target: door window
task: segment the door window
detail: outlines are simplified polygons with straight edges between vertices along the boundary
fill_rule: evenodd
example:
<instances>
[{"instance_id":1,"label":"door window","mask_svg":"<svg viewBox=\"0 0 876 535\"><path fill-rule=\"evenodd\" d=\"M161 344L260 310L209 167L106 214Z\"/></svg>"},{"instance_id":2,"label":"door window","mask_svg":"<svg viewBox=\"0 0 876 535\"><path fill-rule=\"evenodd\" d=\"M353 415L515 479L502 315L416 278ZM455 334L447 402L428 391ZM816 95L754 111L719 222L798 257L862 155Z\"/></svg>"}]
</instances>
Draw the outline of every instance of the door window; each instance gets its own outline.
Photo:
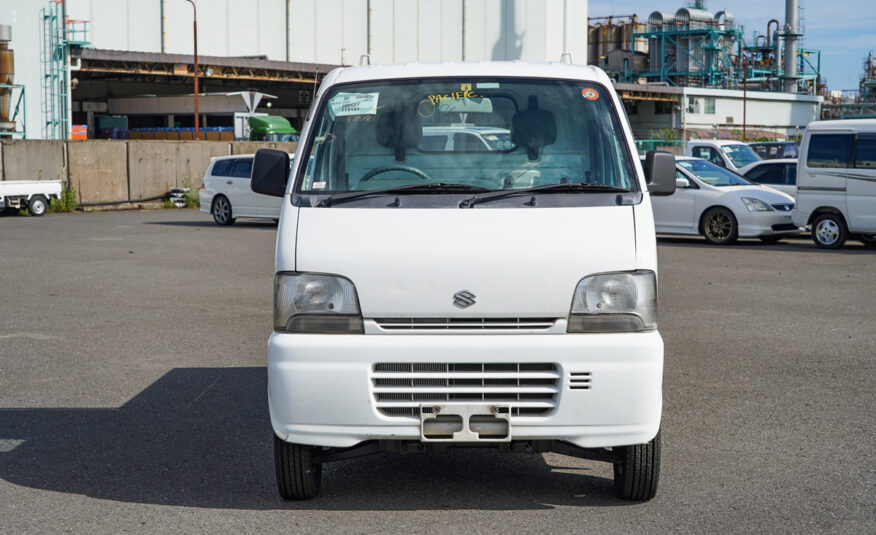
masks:
<instances>
[{"instance_id":1,"label":"door window","mask_svg":"<svg viewBox=\"0 0 876 535\"><path fill-rule=\"evenodd\" d=\"M876 135L870 134L865 135L858 135L856 145L856 154L854 167L859 168L876 168Z\"/></svg>"},{"instance_id":2,"label":"door window","mask_svg":"<svg viewBox=\"0 0 876 535\"><path fill-rule=\"evenodd\" d=\"M785 172L784 165L772 164L764 164L753 169L744 176L755 182L763 184L769 184L780 185L785 184Z\"/></svg>"},{"instance_id":3,"label":"door window","mask_svg":"<svg viewBox=\"0 0 876 535\"><path fill-rule=\"evenodd\" d=\"M222 159L224 160L219 160L214 163L211 173L214 176L230 176L230 170L232 165L235 160L233 159Z\"/></svg>"},{"instance_id":4,"label":"door window","mask_svg":"<svg viewBox=\"0 0 876 535\"><path fill-rule=\"evenodd\" d=\"M251 174L253 160L250 158L243 158L241 159L236 159L231 169L230 176L238 178L250 178Z\"/></svg>"},{"instance_id":5,"label":"door window","mask_svg":"<svg viewBox=\"0 0 876 535\"><path fill-rule=\"evenodd\" d=\"M785 172L786 180L785 185L796 186L797 168L796 162L792 164L786 164L786 174Z\"/></svg>"},{"instance_id":6,"label":"door window","mask_svg":"<svg viewBox=\"0 0 876 535\"><path fill-rule=\"evenodd\" d=\"M851 156L852 138L852 134L815 134L810 137L807 159L807 166L814 168L848 168Z\"/></svg>"},{"instance_id":7,"label":"door window","mask_svg":"<svg viewBox=\"0 0 876 535\"><path fill-rule=\"evenodd\" d=\"M692 148L692 155L698 158L705 159L717 165L725 166L724 162L718 151L710 147L700 146Z\"/></svg>"}]
</instances>

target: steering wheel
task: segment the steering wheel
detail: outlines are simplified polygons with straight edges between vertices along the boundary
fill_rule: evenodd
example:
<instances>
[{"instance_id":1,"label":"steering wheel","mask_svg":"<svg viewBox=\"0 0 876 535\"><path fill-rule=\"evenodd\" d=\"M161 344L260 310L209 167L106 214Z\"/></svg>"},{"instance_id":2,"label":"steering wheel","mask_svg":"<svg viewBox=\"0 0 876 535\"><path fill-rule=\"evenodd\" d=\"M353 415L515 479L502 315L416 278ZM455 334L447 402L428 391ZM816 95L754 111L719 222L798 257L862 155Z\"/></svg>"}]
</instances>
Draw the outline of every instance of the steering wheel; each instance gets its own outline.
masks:
<instances>
[{"instance_id":1,"label":"steering wheel","mask_svg":"<svg viewBox=\"0 0 876 535\"><path fill-rule=\"evenodd\" d=\"M397 164L389 164L372 169L361 178L359 182L365 182L380 174L391 171L403 171L414 175L424 180L432 180L431 177L424 172L414 167Z\"/></svg>"}]
</instances>

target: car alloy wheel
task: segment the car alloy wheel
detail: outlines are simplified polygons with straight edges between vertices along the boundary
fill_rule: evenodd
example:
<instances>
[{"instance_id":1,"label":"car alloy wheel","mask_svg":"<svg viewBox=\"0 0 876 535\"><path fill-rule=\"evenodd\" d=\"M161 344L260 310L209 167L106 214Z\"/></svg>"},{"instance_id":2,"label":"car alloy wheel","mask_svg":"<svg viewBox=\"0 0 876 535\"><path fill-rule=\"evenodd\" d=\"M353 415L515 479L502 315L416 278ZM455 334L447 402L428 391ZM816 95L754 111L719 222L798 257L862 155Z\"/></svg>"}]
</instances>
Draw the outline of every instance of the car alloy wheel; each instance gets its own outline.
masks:
<instances>
[{"instance_id":1,"label":"car alloy wheel","mask_svg":"<svg viewBox=\"0 0 876 535\"><path fill-rule=\"evenodd\" d=\"M820 243L827 246L832 245L836 242L840 235L840 229L836 222L832 219L824 219L816 226L816 234Z\"/></svg>"},{"instance_id":2,"label":"car alloy wheel","mask_svg":"<svg viewBox=\"0 0 876 535\"><path fill-rule=\"evenodd\" d=\"M232 210L229 200L223 196L220 196L213 201L212 214L216 223L220 225L229 225L235 221L232 217Z\"/></svg>"},{"instance_id":3,"label":"car alloy wheel","mask_svg":"<svg viewBox=\"0 0 876 535\"><path fill-rule=\"evenodd\" d=\"M731 213L727 210L723 208L714 208L706 213L703 222L703 233L708 242L715 244L726 244L734 242L737 236L736 222Z\"/></svg>"}]
</instances>

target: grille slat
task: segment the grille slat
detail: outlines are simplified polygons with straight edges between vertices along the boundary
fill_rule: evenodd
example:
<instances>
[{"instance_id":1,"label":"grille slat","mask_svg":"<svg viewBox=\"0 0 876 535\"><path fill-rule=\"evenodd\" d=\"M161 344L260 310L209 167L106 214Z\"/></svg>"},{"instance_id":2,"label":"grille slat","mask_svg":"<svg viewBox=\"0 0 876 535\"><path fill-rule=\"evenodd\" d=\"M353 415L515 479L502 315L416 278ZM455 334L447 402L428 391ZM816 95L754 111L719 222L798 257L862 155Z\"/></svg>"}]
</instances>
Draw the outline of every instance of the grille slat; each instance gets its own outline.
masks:
<instances>
[{"instance_id":1,"label":"grille slat","mask_svg":"<svg viewBox=\"0 0 876 535\"><path fill-rule=\"evenodd\" d=\"M557 318L375 318L375 322L381 329L388 330L522 330L542 330L549 329L554 326Z\"/></svg>"},{"instance_id":2,"label":"grille slat","mask_svg":"<svg viewBox=\"0 0 876 535\"><path fill-rule=\"evenodd\" d=\"M571 372L569 378L569 389L576 389L589 390L591 387L591 376L590 372Z\"/></svg>"},{"instance_id":3,"label":"grille slat","mask_svg":"<svg viewBox=\"0 0 876 535\"><path fill-rule=\"evenodd\" d=\"M417 416L421 402L440 401L464 401L501 403L510 405L512 415L537 415L549 412L556 407L556 396L560 388L561 375L556 365L551 363L377 363L372 374L372 391L377 408L382 413L389 416Z\"/></svg>"}]
</instances>

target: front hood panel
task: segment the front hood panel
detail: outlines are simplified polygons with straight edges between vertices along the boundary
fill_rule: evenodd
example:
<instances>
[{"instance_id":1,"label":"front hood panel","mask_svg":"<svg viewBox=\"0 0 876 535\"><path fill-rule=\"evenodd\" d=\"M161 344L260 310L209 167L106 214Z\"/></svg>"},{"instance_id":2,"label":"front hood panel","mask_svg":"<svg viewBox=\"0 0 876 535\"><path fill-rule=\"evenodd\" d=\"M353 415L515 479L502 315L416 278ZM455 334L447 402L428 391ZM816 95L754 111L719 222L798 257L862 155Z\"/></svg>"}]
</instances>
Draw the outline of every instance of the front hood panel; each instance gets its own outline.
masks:
<instances>
[{"instance_id":1,"label":"front hood panel","mask_svg":"<svg viewBox=\"0 0 876 535\"><path fill-rule=\"evenodd\" d=\"M743 193L739 196L748 196L762 200L771 204L776 204L793 203L795 199L786 194L766 186L758 185L742 185L738 186L726 186L717 189Z\"/></svg>"},{"instance_id":2,"label":"front hood panel","mask_svg":"<svg viewBox=\"0 0 876 535\"><path fill-rule=\"evenodd\" d=\"M595 273L635 269L635 232L632 206L606 207L509 209L403 209L303 208L299 214L295 270L343 275L355 283L364 317L558 317L567 316L577 282L584 277ZM476 303L464 309L453 306L453 295L465 289L474 294Z\"/></svg>"}]
</instances>

